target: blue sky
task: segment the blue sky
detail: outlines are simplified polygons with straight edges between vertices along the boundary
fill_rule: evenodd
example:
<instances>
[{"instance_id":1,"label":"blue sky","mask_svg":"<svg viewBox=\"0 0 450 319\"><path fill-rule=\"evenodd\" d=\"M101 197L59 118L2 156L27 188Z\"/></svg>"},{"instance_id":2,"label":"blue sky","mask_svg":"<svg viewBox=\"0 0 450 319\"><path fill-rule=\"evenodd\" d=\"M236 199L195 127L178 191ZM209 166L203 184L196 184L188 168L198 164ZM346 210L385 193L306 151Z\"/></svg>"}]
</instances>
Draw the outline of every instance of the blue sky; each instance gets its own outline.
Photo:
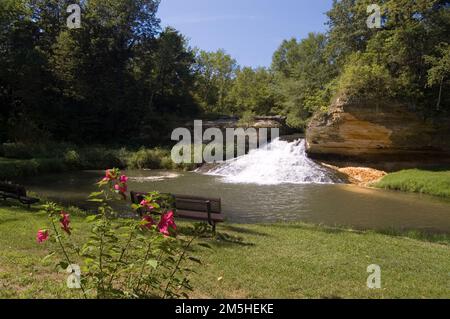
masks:
<instances>
[{"instance_id":1,"label":"blue sky","mask_svg":"<svg viewBox=\"0 0 450 319\"><path fill-rule=\"evenodd\" d=\"M161 0L159 15L162 21L162 26L170 25L182 32L190 41L190 45L209 51L214 51L220 48L224 49L236 59L241 66L270 66L273 53L284 39L297 38L303 38L310 32L322 32L326 30L326 17L324 13L331 8L332 0Z\"/></svg>"}]
</instances>

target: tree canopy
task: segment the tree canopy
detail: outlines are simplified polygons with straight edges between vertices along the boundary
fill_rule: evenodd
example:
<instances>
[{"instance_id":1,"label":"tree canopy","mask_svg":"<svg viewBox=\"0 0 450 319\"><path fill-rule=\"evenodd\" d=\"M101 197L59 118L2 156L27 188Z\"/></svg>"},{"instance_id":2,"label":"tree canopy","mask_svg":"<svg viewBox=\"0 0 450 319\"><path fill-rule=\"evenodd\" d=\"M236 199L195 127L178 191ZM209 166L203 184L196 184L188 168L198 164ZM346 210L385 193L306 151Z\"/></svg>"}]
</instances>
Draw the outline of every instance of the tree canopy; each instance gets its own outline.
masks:
<instances>
[{"instance_id":1,"label":"tree canopy","mask_svg":"<svg viewBox=\"0 0 450 319\"><path fill-rule=\"evenodd\" d=\"M380 0L382 28L369 28L366 23L368 17L367 8L373 0L334 0L332 8L328 13L328 30L324 33L310 33L305 39L285 39L274 53L270 68L241 67L234 58L222 50L207 52L190 46L185 37L178 31L169 27L162 30L157 14L159 0L79 0L82 11L82 24L80 29L69 29L66 24L68 6L74 0L1 0L0 5L0 142L11 141L31 142L46 139L79 143L107 143L116 142L140 145L165 143L174 125L202 116L235 115L286 115L289 125L302 129L314 112L324 112L337 95L382 101L393 100L402 102L426 116L438 116L450 113L449 71L450 0Z\"/></svg>"}]
</instances>

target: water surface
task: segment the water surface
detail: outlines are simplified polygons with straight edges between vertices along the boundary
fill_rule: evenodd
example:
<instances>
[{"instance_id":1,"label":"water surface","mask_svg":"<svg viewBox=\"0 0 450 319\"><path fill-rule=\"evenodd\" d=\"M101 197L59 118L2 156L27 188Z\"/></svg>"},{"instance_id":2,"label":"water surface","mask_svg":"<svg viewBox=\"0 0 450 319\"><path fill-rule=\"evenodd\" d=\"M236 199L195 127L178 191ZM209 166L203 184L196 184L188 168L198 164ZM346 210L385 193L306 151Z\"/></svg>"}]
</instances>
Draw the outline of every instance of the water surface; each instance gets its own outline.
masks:
<instances>
[{"instance_id":1,"label":"water surface","mask_svg":"<svg viewBox=\"0 0 450 319\"><path fill-rule=\"evenodd\" d=\"M188 172L150 171L127 171L130 177L129 190L140 191L156 191L211 197L221 197L223 204L223 210L229 222L238 223L262 223L282 221L303 221L321 224L347 226L359 229L414 229L428 231L439 231L450 232L450 200L423 195L362 188L355 186L340 184L293 184L263 185L239 183L232 183L219 176L211 176ZM45 175L23 181L30 189L51 199L60 201L65 204L87 206L86 198L89 193L96 190L94 183L104 175L101 171L82 171L69 173ZM120 210L128 210L127 206L122 206Z\"/></svg>"}]
</instances>

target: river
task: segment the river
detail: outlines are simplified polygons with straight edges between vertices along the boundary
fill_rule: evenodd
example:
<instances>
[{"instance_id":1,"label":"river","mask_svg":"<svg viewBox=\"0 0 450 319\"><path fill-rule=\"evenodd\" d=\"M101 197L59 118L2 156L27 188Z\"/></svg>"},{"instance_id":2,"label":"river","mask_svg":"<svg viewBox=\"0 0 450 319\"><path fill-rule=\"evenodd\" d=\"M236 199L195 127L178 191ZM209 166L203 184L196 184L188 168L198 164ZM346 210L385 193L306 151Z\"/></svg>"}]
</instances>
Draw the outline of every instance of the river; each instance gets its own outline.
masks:
<instances>
[{"instance_id":1,"label":"river","mask_svg":"<svg viewBox=\"0 0 450 319\"><path fill-rule=\"evenodd\" d=\"M423 195L373 189L344 184L329 170L315 163L306 156L304 140L289 142L276 139L264 148L253 150L249 154L221 164L206 172L184 172L151 170L132 170L125 172L129 177L129 191L156 191L187 195L221 198L224 213L228 221L234 223L270 223L284 221L301 221L334 226L345 226L357 229L394 230L418 230L430 232L450 232L450 200ZM81 171L68 173L44 175L22 181L28 188L48 198L65 204L90 208L86 200L89 193L96 190L95 182L103 177L104 171ZM117 208L123 213L130 213L129 202L123 202Z\"/></svg>"}]
</instances>

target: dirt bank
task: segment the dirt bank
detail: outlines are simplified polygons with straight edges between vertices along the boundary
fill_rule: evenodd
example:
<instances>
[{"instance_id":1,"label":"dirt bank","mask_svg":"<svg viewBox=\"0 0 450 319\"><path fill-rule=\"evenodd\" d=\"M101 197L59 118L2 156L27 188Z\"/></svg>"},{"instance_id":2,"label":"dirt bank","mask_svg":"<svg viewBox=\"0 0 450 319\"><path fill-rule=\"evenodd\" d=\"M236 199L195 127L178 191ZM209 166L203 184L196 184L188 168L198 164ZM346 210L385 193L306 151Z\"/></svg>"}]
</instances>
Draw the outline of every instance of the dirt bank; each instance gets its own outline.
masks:
<instances>
[{"instance_id":1,"label":"dirt bank","mask_svg":"<svg viewBox=\"0 0 450 319\"><path fill-rule=\"evenodd\" d=\"M337 166L327 163L321 163L322 165L334 170L342 177L350 183L361 186L368 186L373 183L379 180L387 174L387 172L372 168L368 167L348 166Z\"/></svg>"}]
</instances>

